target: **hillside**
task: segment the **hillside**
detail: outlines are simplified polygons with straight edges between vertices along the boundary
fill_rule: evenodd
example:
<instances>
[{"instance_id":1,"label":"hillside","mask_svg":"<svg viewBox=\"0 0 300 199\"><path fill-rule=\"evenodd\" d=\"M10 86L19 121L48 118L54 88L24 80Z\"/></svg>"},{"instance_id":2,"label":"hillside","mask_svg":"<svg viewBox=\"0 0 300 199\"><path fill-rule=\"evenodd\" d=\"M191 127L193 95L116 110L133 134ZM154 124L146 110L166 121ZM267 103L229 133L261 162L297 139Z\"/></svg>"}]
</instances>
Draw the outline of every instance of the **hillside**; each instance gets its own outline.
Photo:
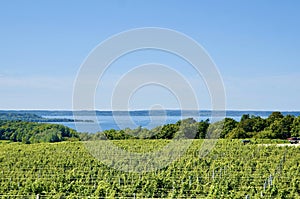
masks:
<instances>
[{"instance_id":1,"label":"hillside","mask_svg":"<svg viewBox=\"0 0 300 199\"><path fill-rule=\"evenodd\" d=\"M28 145L17 143L0 142L0 197L9 198L36 198L37 193L42 198L135 198L240 198L300 198L300 171L299 167L300 157L300 147L288 147L264 146L252 144L243 146L239 140L219 140L214 149L207 156L201 157L200 152L203 140L195 140L185 155L179 158L166 167L152 172L130 173L119 171L109 167L94 158L87 150L82 142L45 143ZM131 151L143 154L148 151L154 151L166 145L169 140L122 140L112 142L122 148ZM127 165L126 161L121 158L117 163ZM151 162L146 165L151 166Z\"/></svg>"},{"instance_id":2,"label":"hillside","mask_svg":"<svg viewBox=\"0 0 300 199\"><path fill-rule=\"evenodd\" d=\"M46 142L58 142L71 139L79 139L78 133L74 130L69 128L62 125L42 123L33 122L15 121L8 121L0 120L0 140L8 140L16 142L22 142L27 144L31 143Z\"/></svg>"},{"instance_id":3,"label":"hillside","mask_svg":"<svg viewBox=\"0 0 300 199\"><path fill-rule=\"evenodd\" d=\"M65 118L46 118L33 113L22 112L22 113L17 112L13 111L0 111L0 120L18 121L37 122L75 122L93 122L90 120L77 120Z\"/></svg>"}]
</instances>

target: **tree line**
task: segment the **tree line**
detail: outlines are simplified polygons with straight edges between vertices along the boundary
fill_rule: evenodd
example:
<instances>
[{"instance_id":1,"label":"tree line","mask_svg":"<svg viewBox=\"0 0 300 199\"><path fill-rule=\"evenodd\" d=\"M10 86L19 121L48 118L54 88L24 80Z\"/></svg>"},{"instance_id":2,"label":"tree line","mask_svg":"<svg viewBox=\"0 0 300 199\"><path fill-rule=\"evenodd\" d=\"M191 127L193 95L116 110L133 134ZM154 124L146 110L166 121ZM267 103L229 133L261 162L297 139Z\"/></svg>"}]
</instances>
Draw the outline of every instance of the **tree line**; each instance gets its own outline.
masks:
<instances>
[{"instance_id":1,"label":"tree line","mask_svg":"<svg viewBox=\"0 0 300 199\"><path fill-rule=\"evenodd\" d=\"M237 139L246 138L271 139L285 139L289 137L300 137L300 116L286 115L285 116L280 112L273 112L267 118L246 114L241 117L240 121L237 121L231 118L226 118L223 120L218 122L212 123L208 120L202 120L198 122L192 118L183 119L173 124L167 124L150 129L139 127L134 129L126 128L121 130L111 129L96 133L79 133L74 130L62 125L44 123L21 121L14 121L0 120L0 139L26 143L51 142L58 142L66 140L80 140L84 141L91 140L102 140L107 139L112 140L135 139L168 139L185 138L194 139L217 138Z\"/></svg>"},{"instance_id":2,"label":"tree line","mask_svg":"<svg viewBox=\"0 0 300 199\"><path fill-rule=\"evenodd\" d=\"M58 142L68 140L79 140L79 135L76 131L65 126L56 124L40 123L36 122L16 121L10 121L0 120L0 140L8 140L16 142L22 142L28 144L32 143L47 142Z\"/></svg>"},{"instance_id":3,"label":"tree line","mask_svg":"<svg viewBox=\"0 0 300 199\"><path fill-rule=\"evenodd\" d=\"M47 118L40 116L36 114L30 113L25 113L11 112L7 111L3 112L0 111L0 120L17 121L37 122L76 122L94 122L91 120L83 120L64 118Z\"/></svg>"},{"instance_id":4,"label":"tree line","mask_svg":"<svg viewBox=\"0 0 300 199\"><path fill-rule=\"evenodd\" d=\"M268 118L246 114L243 114L239 122L231 118L225 118L224 120L214 123L210 123L209 119L198 122L192 118L189 118L179 121L174 124L166 124L149 130L141 127L134 129L127 128L123 130L114 130L116 129L106 130L95 134L83 133L80 134L81 140L109 139L110 140L133 139L170 139L183 137L188 138L202 139L214 137L233 139L249 138L268 139L285 139L289 137L300 137L300 116L287 115L285 116L280 112L272 112Z\"/></svg>"}]
</instances>

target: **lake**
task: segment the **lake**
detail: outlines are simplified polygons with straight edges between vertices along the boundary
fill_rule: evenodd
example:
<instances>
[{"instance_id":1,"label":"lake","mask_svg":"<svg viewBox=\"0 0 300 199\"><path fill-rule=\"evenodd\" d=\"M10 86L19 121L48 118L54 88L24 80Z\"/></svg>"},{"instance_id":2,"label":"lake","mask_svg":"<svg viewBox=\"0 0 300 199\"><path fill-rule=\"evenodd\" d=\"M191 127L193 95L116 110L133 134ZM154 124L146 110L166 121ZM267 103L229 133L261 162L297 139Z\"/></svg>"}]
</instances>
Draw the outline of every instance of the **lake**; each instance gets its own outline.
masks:
<instances>
[{"instance_id":1,"label":"lake","mask_svg":"<svg viewBox=\"0 0 300 199\"><path fill-rule=\"evenodd\" d=\"M139 126L146 128L151 129L158 126L171 123L175 123L179 120L187 118L193 118L198 121L203 120L209 119L212 123L223 119L223 117L212 117L212 111L190 111L168 110L163 111L159 111L132 111L128 112L124 111L96 111L97 121L95 121L93 116L91 116L91 112L86 111L78 112L76 114L76 119L87 120L94 120L94 122L77 122L76 125L72 122L54 122L57 124L62 124L71 128L75 129L80 132L86 132L93 133L105 130L114 129L136 128ZM267 118L273 111L226 111L226 117L232 118L239 121L243 114L247 114L259 116L263 118ZM48 118L65 118L74 119L72 111L51 111L43 112L41 111L39 115ZM299 116L300 112L281 112L285 115L289 114Z\"/></svg>"}]
</instances>

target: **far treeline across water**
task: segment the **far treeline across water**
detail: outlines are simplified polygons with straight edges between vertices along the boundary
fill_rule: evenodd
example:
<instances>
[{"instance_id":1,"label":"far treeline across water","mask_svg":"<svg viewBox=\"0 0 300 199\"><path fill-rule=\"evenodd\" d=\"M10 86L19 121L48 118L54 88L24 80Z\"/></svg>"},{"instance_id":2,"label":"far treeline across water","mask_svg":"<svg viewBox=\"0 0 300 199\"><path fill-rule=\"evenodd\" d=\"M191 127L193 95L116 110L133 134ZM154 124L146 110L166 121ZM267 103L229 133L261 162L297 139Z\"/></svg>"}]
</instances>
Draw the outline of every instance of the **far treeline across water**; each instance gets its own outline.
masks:
<instances>
[{"instance_id":1,"label":"far treeline across water","mask_svg":"<svg viewBox=\"0 0 300 199\"><path fill-rule=\"evenodd\" d=\"M133 129L128 128L121 130L112 129L96 133L79 133L72 129L62 125L14 120L0 120L0 139L26 143L53 142L57 142L69 140L76 141L80 140L83 141L105 139L113 140L132 139L168 139L179 138L202 139L208 138L210 137L207 132L212 128L217 133L219 138L235 139L247 138L268 139L285 139L291 137L300 137L300 116L286 115L285 116L280 112L273 112L265 119L261 117L247 114L243 114L239 122L231 118L226 118L222 121L212 123L208 120L202 120L198 122L192 118L181 120L173 124L168 124L156 127L152 129L148 129L140 127Z\"/></svg>"}]
</instances>

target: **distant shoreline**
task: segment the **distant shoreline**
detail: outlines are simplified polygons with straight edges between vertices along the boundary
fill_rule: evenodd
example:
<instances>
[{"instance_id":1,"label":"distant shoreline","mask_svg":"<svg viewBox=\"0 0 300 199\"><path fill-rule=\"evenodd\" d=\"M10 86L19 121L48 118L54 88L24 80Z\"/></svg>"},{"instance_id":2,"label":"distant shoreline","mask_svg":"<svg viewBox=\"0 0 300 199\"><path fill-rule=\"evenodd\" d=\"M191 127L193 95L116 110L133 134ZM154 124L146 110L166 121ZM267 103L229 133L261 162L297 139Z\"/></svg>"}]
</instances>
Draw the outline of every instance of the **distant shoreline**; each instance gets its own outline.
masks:
<instances>
[{"instance_id":1,"label":"distant shoreline","mask_svg":"<svg viewBox=\"0 0 300 199\"><path fill-rule=\"evenodd\" d=\"M157 115L178 116L185 115L205 117L210 117L213 112L214 116L218 116L218 112L222 116L230 117L234 117L239 116L244 114L257 115L264 117L268 117L271 113L278 110L271 111L267 110L268 111L248 110L228 110L224 111L204 110L178 110L180 109L172 110L167 109L165 110L131 110L127 111L119 110L121 111L97 110L93 111L89 110L71 111L73 110L0 110L0 113L11 113L22 114L26 113L31 114L35 114L42 117L45 116L74 116L74 112L76 116L92 116L96 114L98 116L128 115L133 116L147 116L151 115L153 116ZM300 111L279 111L284 115L291 115L300 116Z\"/></svg>"},{"instance_id":2,"label":"distant shoreline","mask_svg":"<svg viewBox=\"0 0 300 199\"><path fill-rule=\"evenodd\" d=\"M0 120L15 121L37 122L46 123L54 123L73 122L95 122L92 120L72 119L70 118L51 118L43 117L43 116L32 113L26 112L9 112L11 111L5 112L1 112L0 110Z\"/></svg>"}]
</instances>

